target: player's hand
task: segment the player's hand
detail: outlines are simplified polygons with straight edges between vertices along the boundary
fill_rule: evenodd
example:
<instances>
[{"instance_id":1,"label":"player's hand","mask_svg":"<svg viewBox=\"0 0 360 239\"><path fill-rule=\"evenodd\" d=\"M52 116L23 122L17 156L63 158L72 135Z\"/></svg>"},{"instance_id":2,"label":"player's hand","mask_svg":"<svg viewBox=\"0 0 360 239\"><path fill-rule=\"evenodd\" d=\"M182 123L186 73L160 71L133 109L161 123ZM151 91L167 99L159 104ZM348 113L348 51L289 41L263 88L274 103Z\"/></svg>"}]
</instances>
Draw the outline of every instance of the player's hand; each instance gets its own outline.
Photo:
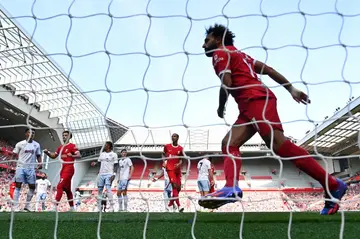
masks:
<instances>
[{"instance_id":1,"label":"player's hand","mask_svg":"<svg viewBox=\"0 0 360 239\"><path fill-rule=\"evenodd\" d=\"M73 157L73 154L72 153L68 153L67 156L69 157Z\"/></svg>"},{"instance_id":2,"label":"player's hand","mask_svg":"<svg viewBox=\"0 0 360 239\"><path fill-rule=\"evenodd\" d=\"M153 178L152 181L155 182L157 181L157 178Z\"/></svg>"},{"instance_id":3,"label":"player's hand","mask_svg":"<svg viewBox=\"0 0 360 239\"><path fill-rule=\"evenodd\" d=\"M293 98L296 102L306 104L304 105L309 104L311 103L311 102L308 96L309 95L307 95L301 91L292 86L289 89L289 91Z\"/></svg>"},{"instance_id":4,"label":"player's hand","mask_svg":"<svg viewBox=\"0 0 360 239\"><path fill-rule=\"evenodd\" d=\"M44 149L43 151L46 155L47 153L48 155L49 151L48 149Z\"/></svg>"},{"instance_id":5,"label":"player's hand","mask_svg":"<svg viewBox=\"0 0 360 239\"><path fill-rule=\"evenodd\" d=\"M211 187L215 185L215 182L213 181L210 182Z\"/></svg>"},{"instance_id":6,"label":"player's hand","mask_svg":"<svg viewBox=\"0 0 360 239\"><path fill-rule=\"evenodd\" d=\"M217 113L220 118L224 118L225 114L225 108L221 106L219 106L218 110L217 108Z\"/></svg>"},{"instance_id":7,"label":"player's hand","mask_svg":"<svg viewBox=\"0 0 360 239\"><path fill-rule=\"evenodd\" d=\"M38 163L38 167L36 168L41 169L42 169L42 163Z\"/></svg>"},{"instance_id":8,"label":"player's hand","mask_svg":"<svg viewBox=\"0 0 360 239\"><path fill-rule=\"evenodd\" d=\"M96 162L92 162L91 165L93 168L96 164Z\"/></svg>"}]
</instances>

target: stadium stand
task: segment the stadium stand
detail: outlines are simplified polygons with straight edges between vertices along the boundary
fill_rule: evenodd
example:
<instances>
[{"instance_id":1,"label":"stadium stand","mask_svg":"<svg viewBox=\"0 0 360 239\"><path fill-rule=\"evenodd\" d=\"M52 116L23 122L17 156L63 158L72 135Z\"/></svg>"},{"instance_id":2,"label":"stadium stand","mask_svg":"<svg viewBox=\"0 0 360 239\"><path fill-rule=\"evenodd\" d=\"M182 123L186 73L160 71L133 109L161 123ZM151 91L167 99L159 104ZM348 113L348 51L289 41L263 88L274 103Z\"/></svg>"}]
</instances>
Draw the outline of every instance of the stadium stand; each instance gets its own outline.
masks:
<instances>
[{"instance_id":1,"label":"stadium stand","mask_svg":"<svg viewBox=\"0 0 360 239\"><path fill-rule=\"evenodd\" d=\"M98 152L106 140L117 141L127 131L127 127L105 116L91 100L83 94L81 90L46 53L43 49L30 39L29 35L18 25L14 19L9 19L4 12L0 9L0 89L1 93L0 104L0 133L1 137L0 146L2 150L0 156L2 161L9 159L5 151L11 151L16 142L24 139L25 124L37 128L35 140L40 143L42 147L54 151L61 143L61 133L63 129L70 129L74 135L72 141L78 145L82 155L88 156ZM54 184L58 182L59 162L51 163L47 157L43 157L43 161L46 162L44 171L49 175L49 180ZM77 174L73 181L73 186L78 185L89 166L85 164L75 164ZM7 181L3 181L1 189L7 191ZM2 172L9 171L7 167L2 167Z\"/></svg>"}]
</instances>

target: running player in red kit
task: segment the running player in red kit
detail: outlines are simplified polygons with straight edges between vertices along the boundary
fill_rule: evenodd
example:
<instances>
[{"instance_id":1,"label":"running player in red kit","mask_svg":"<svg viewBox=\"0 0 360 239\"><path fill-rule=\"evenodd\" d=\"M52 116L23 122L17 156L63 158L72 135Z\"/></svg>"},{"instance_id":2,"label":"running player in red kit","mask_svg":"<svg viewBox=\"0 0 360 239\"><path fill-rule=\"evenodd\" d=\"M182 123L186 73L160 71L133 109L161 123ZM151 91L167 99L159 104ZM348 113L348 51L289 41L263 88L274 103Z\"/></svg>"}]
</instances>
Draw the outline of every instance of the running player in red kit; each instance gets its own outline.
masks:
<instances>
[{"instance_id":1,"label":"running player in red kit","mask_svg":"<svg viewBox=\"0 0 360 239\"><path fill-rule=\"evenodd\" d=\"M53 159L57 158L61 152L62 168L60 174L60 180L57 186L57 191L55 199L59 203L62 197L64 190L68 198L71 211L75 211L74 207L73 196L71 189L71 181L75 171L74 164L75 159L77 159L81 157L80 153L75 144L68 142L72 138L72 134L68 131L64 131L62 135L64 144L59 146L56 151L57 152L51 153L45 148L44 153Z\"/></svg>"},{"instance_id":2,"label":"running player in red kit","mask_svg":"<svg viewBox=\"0 0 360 239\"><path fill-rule=\"evenodd\" d=\"M326 191L326 180L328 180L329 191L334 198L341 200L347 189L347 185L341 180L335 178L326 172L308 152L294 144L284 136L280 119L277 110L277 100L273 92L260 81L257 74L266 75L284 87L291 95L296 102L306 104L310 103L308 96L294 87L287 79L274 69L259 61L255 60L246 54L240 51L233 45L235 35L223 25L216 24L206 29L206 37L203 46L206 56L212 57L213 66L216 74L222 80L222 85L219 96L219 105L217 113L220 118L224 118L225 107L228 97L228 93L232 95L238 106L240 113L235 123L236 127L232 128L222 141L222 153L226 155L230 154L236 157L235 163L236 167L236 173L234 176L234 163L230 157L225 157L224 162L224 170L226 181L225 187L213 193L208 195L211 199L207 200L199 201L200 206L207 208L217 208L227 203L236 202L233 200L211 200L212 197L221 197L234 199L236 195L242 198L242 192L238 185L239 175L241 166L240 153L239 148L257 132L258 132L265 142L267 146L273 150L276 154L284 158L296 157L290 161L298 168L319 182ZM321 211L322 215L334 214L339 210L339 206L337 202L326 201L325 206ZM328 194L325 198L331 198ZM300 155L302 158L295 158Z\"/></svg>"},{"instance_id":3,"label":"running player in red kit","mask_svg":"<svg viewBox=\"0 0 360 239\"><path fill-rule=\"evenodd\" d=\"M183 147L178 144L179 135L175 133L173 134L172 135L172 144L167 144L164 146L164 150L162 155L164 160L164 162L166 165L166 169L169 179L170 182L172 186L172 197L176 198L177 197L178 197L181 190L181 171L182 159L178 158L180 156L184 156L183 151ZM180 203L179 199L171 199L168 205L168 207L172 208L174 204L175 201L177 205L179 212L183 212L185 208L180 208Z\"/></svg>"}]
</instances>

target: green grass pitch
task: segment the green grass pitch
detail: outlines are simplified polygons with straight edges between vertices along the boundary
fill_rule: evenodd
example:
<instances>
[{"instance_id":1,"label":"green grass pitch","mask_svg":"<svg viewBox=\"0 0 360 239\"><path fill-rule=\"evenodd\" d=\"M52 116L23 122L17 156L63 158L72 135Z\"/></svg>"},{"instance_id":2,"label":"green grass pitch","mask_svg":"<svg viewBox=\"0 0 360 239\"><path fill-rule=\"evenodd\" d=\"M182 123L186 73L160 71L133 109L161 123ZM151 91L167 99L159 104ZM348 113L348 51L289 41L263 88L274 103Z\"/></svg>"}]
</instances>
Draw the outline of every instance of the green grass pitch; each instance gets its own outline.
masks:
<instances>
[{"instance_id":1,"label":"green grass pitch","mask_svg":"<svg viewBox=\"0 0 360 239\"><path fill-rule=\"evenodd\" d=\"M322 216L317 213L293 213L293 217L291 229L291 239L301 238L314 239L340 238L341 214L329 216ZM191 229L194 213L150 213L146 234L146 238L155 239L183 239L192 238ZM288 238L287 233L290 213L245 213L245 218L243 232L243 239L277 239ZM242 213L198 213L194 232L197 239L230 239L239 238L239 230ZM101 224L101 238L127 238L131 239L142 238L146 213L103 213ZM47 239L54 238L55 212L33 213L21 212L14 214L13 239L25 238L30 239ZM97 238L97 229L99 218L99 213L59 213L59 221L57 239L68 239ZM360 232L360 212L345 212L345 223L344 238L352 239L359 238ZM0 238L9 238L10 213L0 213Z\"/></svg>"}]
</instances>

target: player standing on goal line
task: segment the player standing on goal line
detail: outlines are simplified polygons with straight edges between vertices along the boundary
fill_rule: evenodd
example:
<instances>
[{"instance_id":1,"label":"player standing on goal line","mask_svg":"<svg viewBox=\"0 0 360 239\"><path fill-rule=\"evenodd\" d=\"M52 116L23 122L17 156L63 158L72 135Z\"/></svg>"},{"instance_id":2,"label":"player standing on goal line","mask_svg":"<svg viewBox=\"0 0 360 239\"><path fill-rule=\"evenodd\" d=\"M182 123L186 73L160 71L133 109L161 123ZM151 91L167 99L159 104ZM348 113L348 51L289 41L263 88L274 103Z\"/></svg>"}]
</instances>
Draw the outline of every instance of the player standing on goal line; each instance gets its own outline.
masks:
<instances>
[{"instance_id":1,"label":"player standing on goal line","mask_svg":"<svg viewBox=\"0 0 360 239\"><path fill-rule=\"evenodd\" d=\"M14 210L19 211L18 207L21 187L23 183L28 184L29 188L27 195L24 211L30 212L29 206L32 198L34 194L36 181L36 169L35 171L36 164L38 169L42 169L42 164L40 144L34 140L35 134L35 130L27 128L25 131L25 140L18 142L13 150L12 155L13 160L18 156L17 166L15 174L15 179L16 187L14 193Z\"/></svg>"},{"instance_id":2,"label":"player standing on goal line","mask_svg":"<svg viewBox=\"0 0 360 239\"><path fill-rule=\"evenodd\" d=\"M62 197L64 191L66 193L70 207L71 212L75 210L74 207L73 194L71 190L71 184L72 178L75 172L74 163L75 159L79 159L81 157L80 153L75 144L69 142L72 137L72 135L69 131L65 130L62 134L64 144L59 146L56 151L52 153L46 149L43 151L46 155L53 159L57 158L61 154L61 160L63 161L61 170L60 174L60 178L59 182L57 186L57 191L55 199L58 202L54 205L53 210L55 211Z\"/></svg>"},{"instance_id":3,"label":"player standing on goal line","mask_svg":"<svg viewBox=\"0 0 360 239\"><path fill-rule=\"evenodd\" d=\"M210 160L208 158L204 158L200 160L197 165L198 173L198 177L197 182L199 190L201 197L203 197L207 195L210 191L210 189L214 184L213 173Z\"/></svg>"},{"instance_id":4,"label":"player standing on goal line","mask_svg":"<svg viewBox=\"0 0 360 239\"><path fill-rule=\"evenodd\" d=\"M314 158L310 157L307 151L299 147L286 138L283 133L283 129L278 115L276 103L277 100L273 92L262 83L257 76L257 74L267 75L276 82L285 87L296 102L306 104L310 103L308 96L291 85L288 80L274 69L259 61L254 60L249 56L235 48L233 44L235 35L223 25L216 24L206 30L206 37L203 46L206 56L211 57L216 74L221 79L222 83L219 96L219 106L217 112L220 118L224 118L225 107L228 97L228 91L234 98L241 113L236 121L234 126L222 141L222 153L235 156L236 172L234 176L234 164L231 157L225 157L224 162L224 170L226 181L225 187L207 196L211 197L235 198L234 186L238 196L242 198L242 190L237 186L241 166L240 153L239 148L257 132L258 132L265 142L268 147L272 146L272 150L280 156L285 158L292 157L300 157L290 160L295 166L319 182L326 191L326 177L328 180L328 185L330 192L334 198L341 200L347 189L347 185L342 181L333 177L324 170L317 162ZM207 208L217 208L234 200L210 200L199 201L199 204ZM338 211L339 207L337 203L329 201L325 201L325 205L321 212L322 215L334 214ZM240 89L226 89L227 86L232 88L245 87ZM327 199L329 195L324 194ZM251 122L252 124L242 125ZM266 120L267 123L261 122Z\"/></svg>"},{"instance_id":5,"label":"player standing on goal line","mask_svg":"<svg viewBox=\"0 0 360 239\"><path fill-rule=\"evenodd\" d=\"M166 170L171 184L172 186L172 197L178 199L171 199L168 205L169 208L173 207L174 203L175 201L177 205L177 210L179 210L179 212L183 212L185 208L180 208L179 194L181 190L181 171L182 159L178 158L180 156L184 156L183 149L183 147L178 144L179 135L175 133L173 134L172 135L172 144L166 144L163 151L162 155L164 162L166 166Z\"/></svg>"},{"instance_id":6,"label":"player standing on goal line","mask_svg":"<svg viewBox=\"0 0 360 239\"><path fill-rule=\"evenodd\" d=\"M107 198L110 202L110 206L109 211L112 212L114 211L114 204L113 195L111 187L113 181L115 178L115 176L118 168L113 166L118 164L118 158L117 154L113 150L113 143L108 140L105 144L103 152L102 152L99 157L97 161L101 163L97 181L98 191L98 209L99 213L101 210L102 194L103 196L104 187L105 185ZM95 166L97 163L92 161L91 166Z\"/></svg>"},{"instance_id":7,"label":"player standing on goal line","mask_svg":"<svg viewBox=\"0 0 360 239\"><path fill-rule=\"evenodd\" d=\"M127 211L128 201L127 190L129 182L131 179L134 169L131 159L127 157L127 150L122 148L121 153L121 158L118 162L119 172L118 189L117 192L119 208L118 210L119 212L123 211Z\"/></svg>"},{"instance_id":8,"label":"player standing on goal line","mask_svg":"<svg viewBox=\"0 0 360 239\"><path fill-rule=\"evenodd\" d=\"M38 211L44 211L45 209L45 201L47 197L47 192L49 188L50 190L51 185L51 182L47 179L47 175L44 173L41 174L40 179L36 180L36 199L35 210ZM39 210L39 203L41 203L41 210Z\"/></svg>"},{"instance_id":9,"label":"player standing on goal line","mask_svg":"<svg viewBox=\"0 0 360 239\"><path fill-rule=\"evenodd\" d=\"M197 165L198 173L198 178L197 182L199 190L201 197L202 197L208 194L210 190L211 186L215 185L214 184L213 173L211 163L209 159L207 158L203 158L203 159L199 161Z\"/></svg>"}]
</instances>

